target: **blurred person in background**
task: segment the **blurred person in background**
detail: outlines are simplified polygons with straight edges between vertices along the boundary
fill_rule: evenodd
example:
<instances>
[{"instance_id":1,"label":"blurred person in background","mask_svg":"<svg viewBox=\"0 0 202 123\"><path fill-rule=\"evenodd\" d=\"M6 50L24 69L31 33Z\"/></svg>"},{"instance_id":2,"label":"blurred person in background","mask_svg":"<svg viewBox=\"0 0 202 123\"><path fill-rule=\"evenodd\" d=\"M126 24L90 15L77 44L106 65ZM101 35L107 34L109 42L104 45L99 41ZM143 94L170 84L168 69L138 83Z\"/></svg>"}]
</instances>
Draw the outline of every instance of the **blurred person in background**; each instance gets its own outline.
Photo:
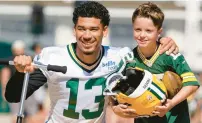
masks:
<instances>
[{"instance_id":1,"label":"blurred person in background","mask_svg":"<svg viewBox=\"0 0 202 123\"><path fill-rule=\"evenodd\" d=\"M13 66L8 66L4 67L1 71L1 76L2 92L3 96L5 92L5 89L7 82L11 76L15 73L15 67ZM24 50L25 46L24 42L20 40L16 40L12 45L11 49L13 56L12 56L9 58L6 59L12 60L15 56L22 55L24 54L25 48Z\"/></svg>"},{"instance_id":2,"label":"blurred person in background","mask_svg":"<svg viewBox=\"0 0 202 123\"><path fill-rule=\"evenodd\" d=\"M202 123L202 87L200 87L197 91L197 92L193 94L193 95L189 97L189 108L191 120L191 123ZM197 78L200 83L201 86L202 84L202 72L200 73L198 73L196 77L197 77Z\"/></svg>"},{"instance_id":3,"label":"blurred person in background","mask_svg":"<svg viewBox=\"0 0 202 123\"><path fill-rule=\"evenodd\" d=\"M29 121L29 118L33 116L37 113L38 109L38 103L37 99L35 95L32 95L30 98L25 101L24 109L25 111L25 115L27 123L33 123ZM2 67L1 74L1 78L0 78L2 89L2 95L5 100L5 97L4 97L6 85L10 78L16 71L15 67L13 66L7 66L3 68ZM25 54L25 43L21 40L17 40L13 42L11 48L13 56L7 59L9 60L14 60L12 59L16 56ZM19 110L19 103L9 103L9 106L11 111L12 119L12 123L16 123L17 115L17 114Z\"/></svg>"},{"instance_id":4,"label":"blurred person in background","mask_svg":"<svg viewBox=\"0 0 202 123\"><path fill-rule=\"evenodd\" d=\"M38 108L39 110L36 115L33 115L35 116L29 118L29 121L32 123L44 123L47 117L48 111L45 107L46 100L45 100L48 95L47 94L47 86L43 86L39 88L33 95L38 103ZM34 54L33 59L34 57L34 56L40 54L42 49L42 45L41 47L40 43L36 42L31 46L31 50L35 53Z\"/></svg>"},{"instance_id":5,"label":"blurred person in background","mask_svg":"<svg viewBox=\"0 0 202 123\"><path fill-rule=\"evenodd\" d=\"M38 43L34 43L31 48L32 50L35 54L36 55L40 54L42 49L41 45Z\"/></svg>"}]
</instances>

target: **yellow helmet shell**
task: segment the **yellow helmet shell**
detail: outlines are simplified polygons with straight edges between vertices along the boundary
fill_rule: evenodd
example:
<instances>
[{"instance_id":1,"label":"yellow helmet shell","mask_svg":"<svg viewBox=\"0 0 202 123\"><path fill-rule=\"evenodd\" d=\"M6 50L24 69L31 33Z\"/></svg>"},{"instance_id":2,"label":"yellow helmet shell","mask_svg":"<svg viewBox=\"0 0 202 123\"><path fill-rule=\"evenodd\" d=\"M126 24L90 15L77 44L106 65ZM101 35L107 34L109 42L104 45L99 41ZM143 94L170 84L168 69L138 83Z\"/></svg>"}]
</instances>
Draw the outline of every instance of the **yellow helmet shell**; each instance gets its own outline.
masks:
<instances>
[{"instance_id":1,"label":"yellow helmet shell","mask_svg":"<svg viewBox=\"0 0 202 123\"><path fill-rule=\"evenodd\" d=\"M163 82L159 81L156 76L145 70L144 70L146 74L141 83L134 92L135 93L131 94L128 96L120 92L116 95L116 98L119 103L124 104L128 104L129 106L129 108L131 108L135 109L137 114L141 116L153 116L155 115L151 113L155 110L155 107L161 105L161 100L162 100L166 99L167 95L166 87L164 86Z\"/></svg>"}]
</instances>

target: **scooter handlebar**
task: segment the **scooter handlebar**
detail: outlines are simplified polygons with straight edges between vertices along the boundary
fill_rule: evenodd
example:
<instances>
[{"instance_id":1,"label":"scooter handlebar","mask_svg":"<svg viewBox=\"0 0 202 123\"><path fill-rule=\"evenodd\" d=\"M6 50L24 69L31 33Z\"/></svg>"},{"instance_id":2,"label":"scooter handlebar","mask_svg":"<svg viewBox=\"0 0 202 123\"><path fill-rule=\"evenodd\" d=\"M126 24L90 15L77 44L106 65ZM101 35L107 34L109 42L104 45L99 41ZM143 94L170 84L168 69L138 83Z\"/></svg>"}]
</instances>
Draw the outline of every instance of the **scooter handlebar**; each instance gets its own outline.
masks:
<instances>
[{"instance_id":1,"label":"scooter handlebar","mask_svg":"<svg viewBox=\"0 0 202 123\"><path fill-rule=\"evenodd\" d=\"M67 69L67 67L66 66L52 65L48 64L50 65L45 65L33 63L31 64L33 65L37 68L40 68L48 70L48 71L61 72L64 74L66 73ZM0 59L0 65L14 65L14 63L15 62L11 61L4 59Z\"/></svg>"},{"instance_id":2,"label":"scooter handlebar","mask_svg":"<svg viewBox=\"0 0 202 123\"><path fill-rule=\"evenodd\" d=\"M49 64L47 67L48 72L49 71L62 72L64 75L66 73L67 69L67 67L65 66L51 65Z\"/></svg>"},{"instance_id":3,"label":"scooter handlebar","mask_svg":"<svg viewBox=\"0 0 202 123\"><path fill-rule=\"evenodd\" d=\"M5 59L0 59L0 65L10 65L9 62L9 60Z\"/></svg>"}]
</instances>

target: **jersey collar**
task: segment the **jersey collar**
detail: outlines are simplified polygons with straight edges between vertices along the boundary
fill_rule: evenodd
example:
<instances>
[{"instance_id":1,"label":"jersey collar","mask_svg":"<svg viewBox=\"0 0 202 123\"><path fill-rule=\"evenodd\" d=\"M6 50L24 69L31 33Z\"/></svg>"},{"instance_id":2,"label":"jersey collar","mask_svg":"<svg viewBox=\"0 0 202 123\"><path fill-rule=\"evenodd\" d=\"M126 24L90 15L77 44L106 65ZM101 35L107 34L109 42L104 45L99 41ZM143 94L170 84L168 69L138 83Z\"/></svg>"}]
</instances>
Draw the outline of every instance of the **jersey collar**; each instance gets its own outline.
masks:
<instances>
[{"instance_id":1,"label":"jersey collar","mask_svg":"<svg viewBox=\"0 0 202 123\"><path fill-rule=\"evenodd\" d=\"M102 46L100 54L98 58L94 63L90 64L85 63L79 59L77 55L76 54L76 43L72 43L68 45L67 44L67 49L70 55L70 56L75 63L82 69L89 73L96 69L100 62L104 54L104 47Z\"/></svg>"},{"instance_id":2,"label":"jersey collar","mask_svg":"<svg viewBox=\"0 0 202 123\"><path fill-rule=\"evenodd\" d=\"M151 67L160 54L159 53L160 49L160 45L157 50L153 56L149 59L146 58L142 53L139 48L138 46L137 49L138 54L142 60L144 64L148 66L149 67Z\"/></svg>"}]
</instances>

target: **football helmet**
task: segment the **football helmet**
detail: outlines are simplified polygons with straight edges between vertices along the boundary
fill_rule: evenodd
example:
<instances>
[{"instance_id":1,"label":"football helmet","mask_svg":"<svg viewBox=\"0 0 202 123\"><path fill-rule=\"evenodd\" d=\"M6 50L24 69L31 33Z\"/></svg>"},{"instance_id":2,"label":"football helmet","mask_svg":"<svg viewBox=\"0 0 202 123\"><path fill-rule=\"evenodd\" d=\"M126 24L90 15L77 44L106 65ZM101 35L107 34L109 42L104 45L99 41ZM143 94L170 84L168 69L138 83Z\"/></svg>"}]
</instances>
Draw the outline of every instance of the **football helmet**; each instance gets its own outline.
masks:
<instances>
[{"instance_id":1,"label":"football helmet","mask_svg":"<svg viewBox=\"0 0 202 123\"><path fill-rule=\"evenodd\" d=\"M152 75L149 71L136 68L127 68L125 72L125 76L121 73L115 73L113 74L107 78L106 87L104 91L104 95L109 95L114 96L114 99L119 103L128 105L130 109L131 108L135 109L137 114L140 116L145 117L154 116L153 111L155 110L155 106L157 106L161 104L161 100L165 100L167 96L167 93L166 88L162 82L154 75Z\"/></svg>"}]
</instances>

